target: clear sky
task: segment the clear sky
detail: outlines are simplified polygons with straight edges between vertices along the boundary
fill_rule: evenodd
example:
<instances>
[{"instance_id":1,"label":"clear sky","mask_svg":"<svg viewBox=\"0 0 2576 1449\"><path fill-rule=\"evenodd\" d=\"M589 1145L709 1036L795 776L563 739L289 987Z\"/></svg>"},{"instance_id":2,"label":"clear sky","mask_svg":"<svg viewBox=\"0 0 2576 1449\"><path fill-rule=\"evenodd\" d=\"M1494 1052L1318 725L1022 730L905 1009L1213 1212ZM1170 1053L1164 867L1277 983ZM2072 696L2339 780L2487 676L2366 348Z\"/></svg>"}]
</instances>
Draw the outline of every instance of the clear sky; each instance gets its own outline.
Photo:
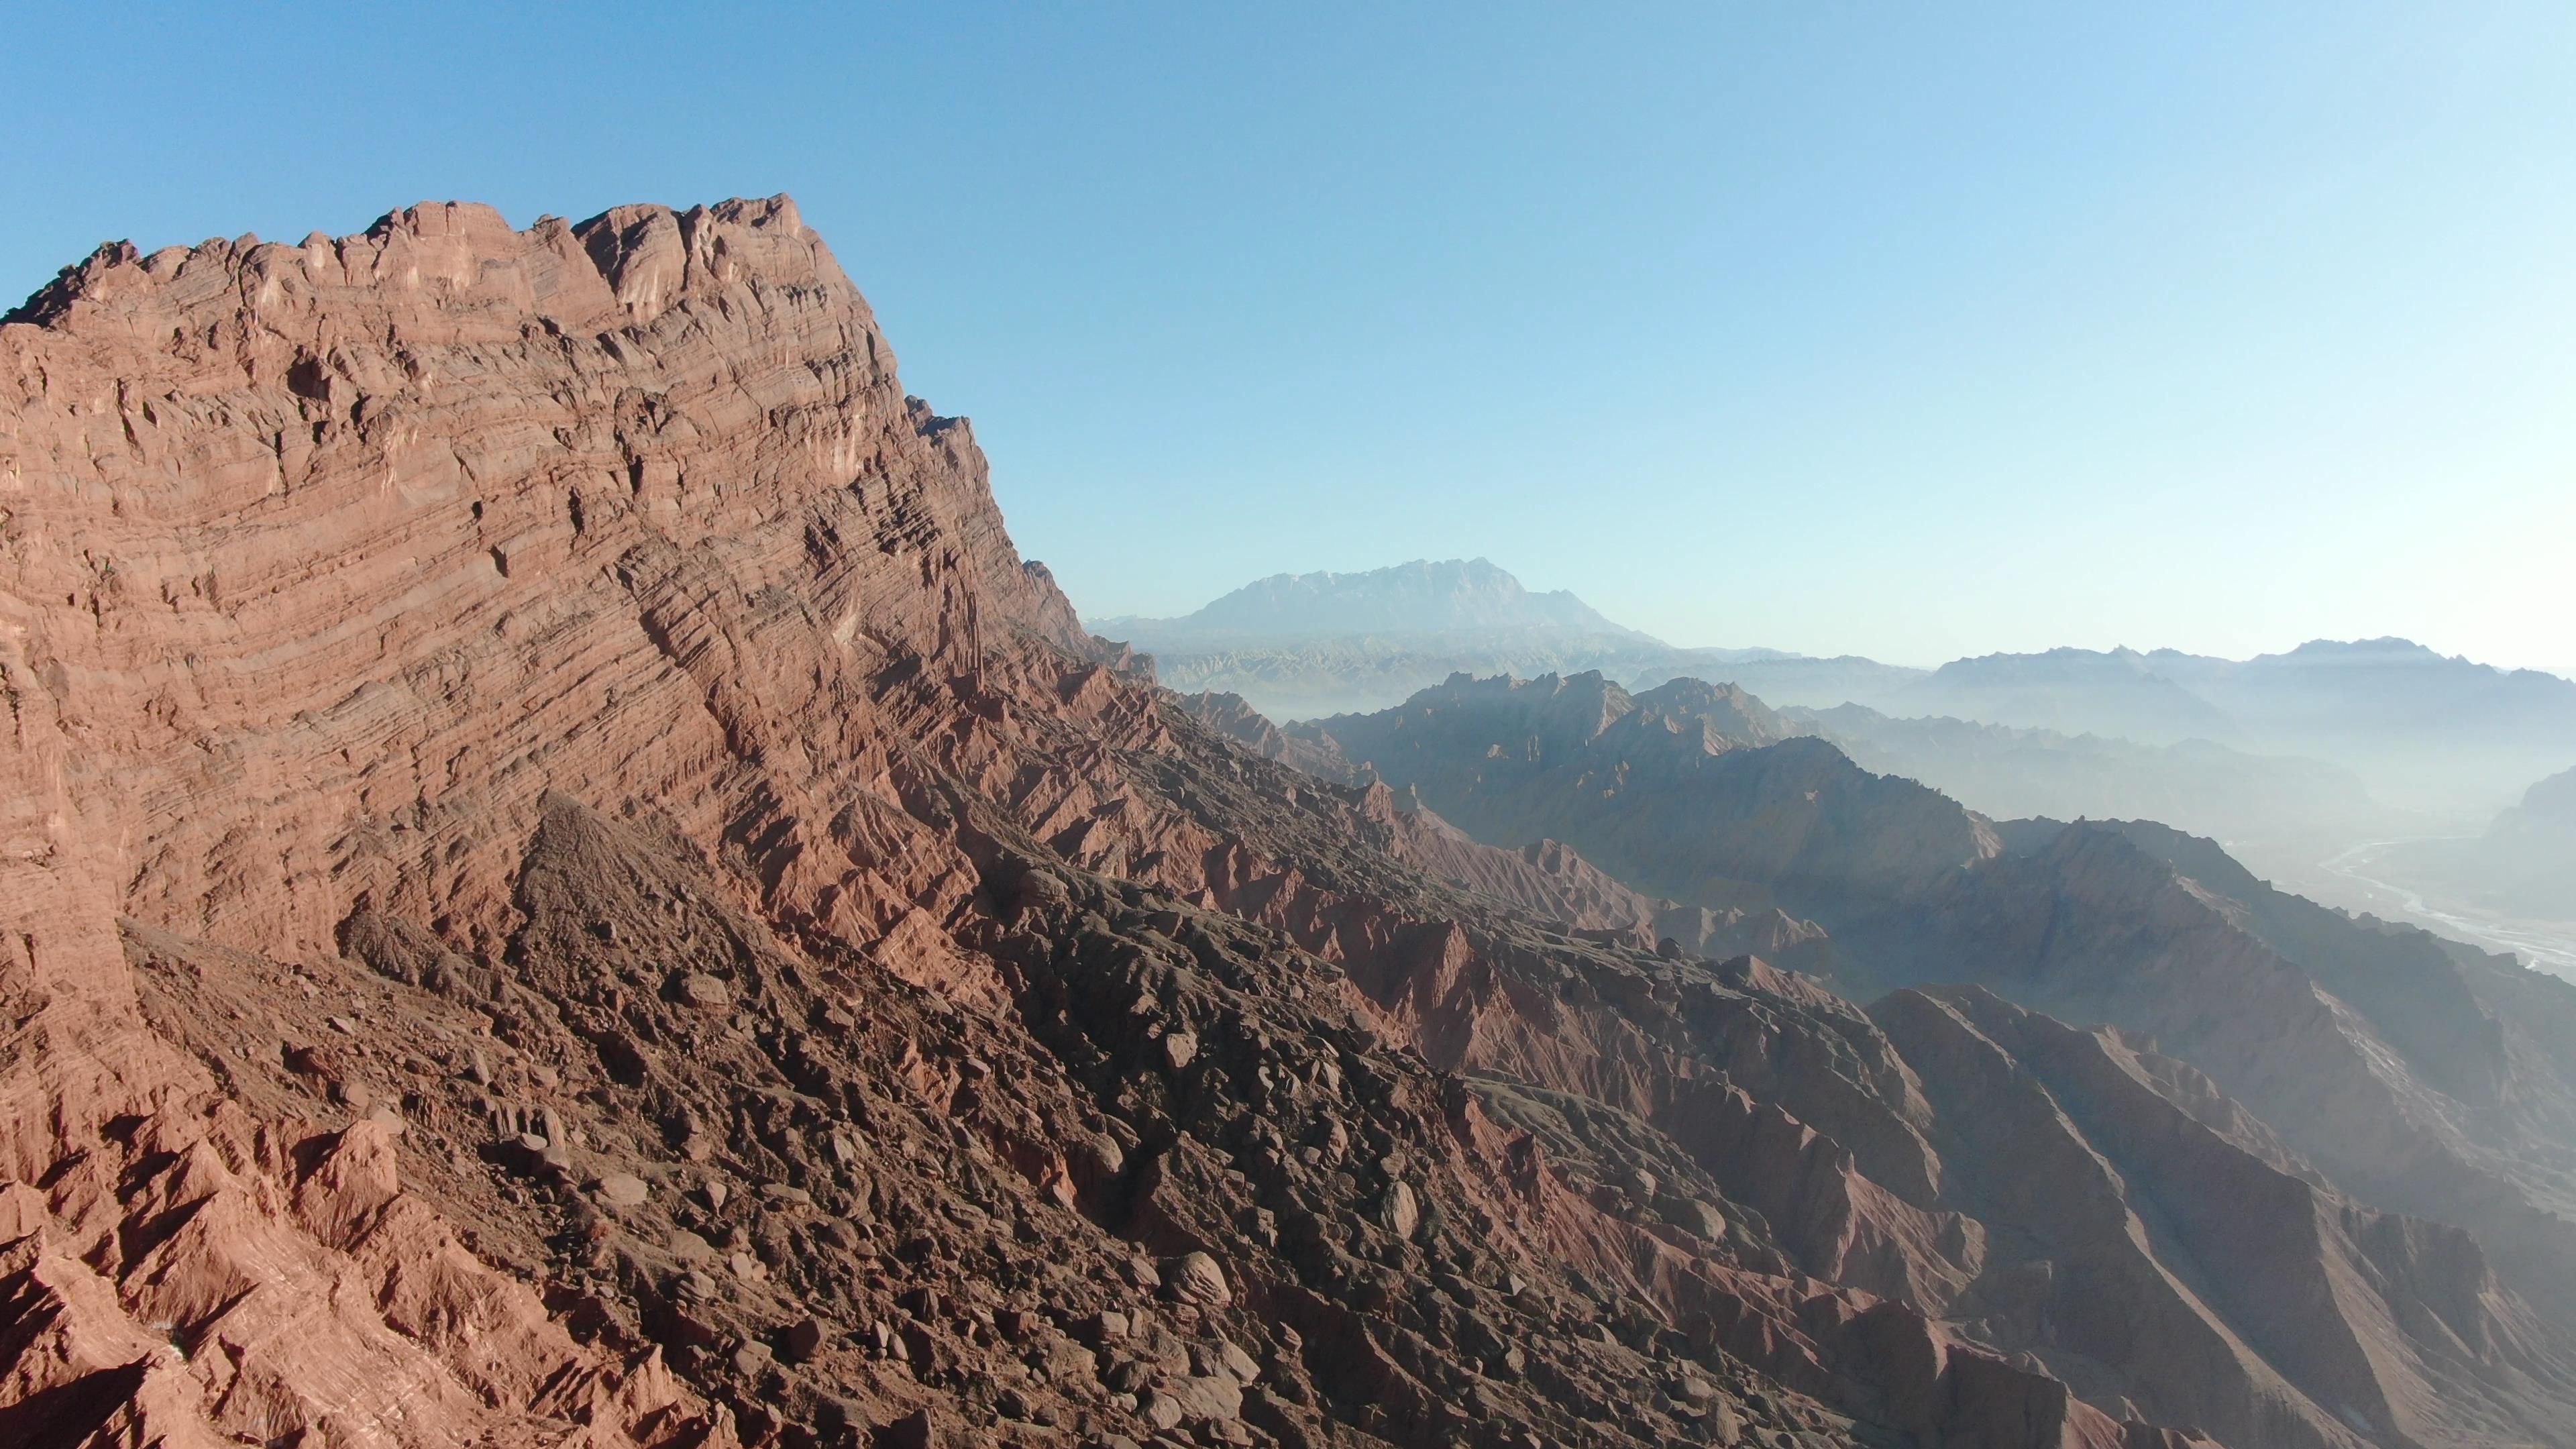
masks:
<instances>
[{"instance_id":1,"label":"clear sky","mask_svg":"<svg viewBox=\"0 0 2576 1449\"><path fill-rule=\"evenodd\" d=\"M486 199L514 219L789 190L879 309L913 391L977 420L1014 533L1092 615L1181 612L1255 575L1480 554L1677 642L1859 652L1906 662L2073 643L2256 653L2313 638L2400 634L2497 663L2576 667L2576 8L2565 4L1857 4L1502 5L120 6L9 3L0 47L0 291L21 296L98 242L352 231L415 199Z\"/></svg>"}]
</instances>

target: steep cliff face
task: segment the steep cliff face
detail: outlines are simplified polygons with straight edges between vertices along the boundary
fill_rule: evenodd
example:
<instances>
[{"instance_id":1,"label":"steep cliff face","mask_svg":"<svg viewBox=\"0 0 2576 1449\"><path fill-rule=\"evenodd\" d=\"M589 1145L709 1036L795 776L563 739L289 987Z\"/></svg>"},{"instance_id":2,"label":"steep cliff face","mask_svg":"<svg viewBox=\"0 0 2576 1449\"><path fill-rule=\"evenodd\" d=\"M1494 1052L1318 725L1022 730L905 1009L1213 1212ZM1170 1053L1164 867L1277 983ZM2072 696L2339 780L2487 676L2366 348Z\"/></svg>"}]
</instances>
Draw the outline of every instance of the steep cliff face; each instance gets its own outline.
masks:
<instances>
[{"instance_id":1,"label":"steep cliff face","mask_svg":"<svg viewBox=\"0 0 2576 1449\"><path fill-rule=\"evenodd\" d=\"M1305 776L1214 732L1084 634L1042 571L1011 550L968 428L904 397L867 307L784 199L511 228L481 207L421 206L350 238L97 254L0 325L0 678L11 713L0 773L0 1436L13 1442L638 1445L1169 1442L1306 1445L1884 1443L2182 1449L2195 1426L2245 1444L2565 1442L2568 1349L2457 1237L2349 1203L2205 1079L2121 1043L1947 996L1862 1013L1805 976L1658 944L1665 908L1557 846L1517 853L1458 839L1375 788ZM1723 859L1799 863L1746 881L1786 893L1849 870L1917 892L2000 854L1993 831L1914 801L1927 830L1855 853L1800 812L1866 806L1868 782L1813 744L1733 749L1767 727L1758 703L1693 684L1634 701L1589 685L1531 715L1516 765L1566 801L1685 762L1763 816ZM2262 1182L2261 1231L2318 1227L2310 1265L2360 1349L2294 1356L2261 1341L2287 1321L2203 1290L2222 1232L2189 1239L2153 1197L2235 1189ZM1758 903L1663 895L1800 949L1813 929ZM2105 1282L2151 1305L2159 1337L2069 1318ZM1606 740L1625 777L1554 773Z\"/></svg>"},{"instance_id":2,"label":"steep cliff face","mask_svg":"<svg viewBox=\"0 0 2576 1449\"><path fill-rule=\"evenodd\" d=\"M282 953L327 947L354 883L482 943L497 940L510 870L540 794L558 780L650 798L696 835L753 850L799 907L850 922L900 907L833 889L836 870L771 825L831 820L810 798L819 770L865 768L869 676L913 668L975 688L988 632L1081 644L1060 595L1012 555L968 430L906 399L867 308L785 201L685 213L645 207L516 234L483 207L416 207L358 238L94 257L29 306L5 353L18 424L9 440L12 687L59 696L65 778L85 838L115 842L139 914Z\"/></svg>"}]
</instances>

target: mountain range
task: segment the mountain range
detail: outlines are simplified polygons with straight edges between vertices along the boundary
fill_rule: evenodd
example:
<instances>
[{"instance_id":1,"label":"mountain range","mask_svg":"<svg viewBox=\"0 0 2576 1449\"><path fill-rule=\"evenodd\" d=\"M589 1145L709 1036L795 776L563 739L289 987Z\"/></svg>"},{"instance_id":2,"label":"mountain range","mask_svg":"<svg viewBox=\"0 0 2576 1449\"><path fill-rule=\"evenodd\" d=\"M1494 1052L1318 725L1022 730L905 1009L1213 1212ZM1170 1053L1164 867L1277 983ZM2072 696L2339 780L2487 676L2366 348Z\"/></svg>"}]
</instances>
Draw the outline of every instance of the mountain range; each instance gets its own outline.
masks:
<instances>
[{"instance_id":1,"label":"mountain range","mask_svg":"<svg viewBox=\"0 0 2576 1449\"><path fill-rule=\"evenodd\" d=\"M1091 627L1153 655L1160 680L1177 690L1235 693L1271 719L1293 719L1384 707L1457 673L1523 675L1598 669L1635 683L1714 673L1740 678L1782 703L1832 704L1865 694L1872 697L1923 672L1852 657L1820 660L1766 648L1681 649L1612 622L1567 591L1529 592L1508 572L1482 559L1415 562L1365 572L1284 574L1247 585L1186 616L1170 619L1119 616L1094 620Z\"/></svg>"},{"instance_id":2,"label":"mountain range","mask_svg":"<svg viewBox=\"0 0 2576 1449\"><path fill-rule=\"evenodd\" d=\"M2270 888L2211 841L2148 822L1999 820L1843 753L1871 720L1791 718L1736 682L1445 678L1394 707L1281 727L1239 698L1165 689L1011 544L972 425L906 394L876 316L789 199L509 224L487 206L425 202L353 236L98 249L0 322L0 1204L0 1443L726 1449L949 1445L2003 1449L2481 1449L2576 1442L2576 985ZM1485 582L1486 603L1579 617Z\"/></svg>"},{"instance_id":3,"label":"mountain range","mask_svg":"<svg viewBox=\"0 0 2576 1449\"><path fill-rule=\"evenodd\" d=\"M1765 648L1683 649L1617 626L1567 593L1531 594L1506 572L1482 559L1265 579L1181 619L1105 618L1096 627L1153 655L1161 679L1178 690L1235 693L1272 719L1382 710L1455 674L1532 676L1599 671L1633 689L1691 676L1737 683L1773 705L1825 709L1853 703L1895 720L1959 720L2158 749L2186 744L2210 769L2184 792L2218 799L2274 758L2309 785L2340 796L2318 765L2362 782L2391 833L2437 822L2481 820L2538 779L2576 765L2576 681L2537 671L2495 669L2399 639L2313 643L2240 662L2172 651L2059 649L1958 659L1926 671L1849 656L1821 660ZM1913 757L1931 783L1980 791L1990 773L1974 761L1946 762L1918 747ZM2303 834L2328 821L2304 816L2266 821L2264 834ZM2187 822L2212 834L2232 831L2234 822L2217 814ZM2129 799L2115 791L2096 800L2091 813L2113 813ZM1969 793L1970 802L2010 813L2020 802ZM2325 807L2331 817L2352 813L2346 799ZM2155 770L2170 777L2179 765L2166 755Z\"/></svg>"}]
</instances>

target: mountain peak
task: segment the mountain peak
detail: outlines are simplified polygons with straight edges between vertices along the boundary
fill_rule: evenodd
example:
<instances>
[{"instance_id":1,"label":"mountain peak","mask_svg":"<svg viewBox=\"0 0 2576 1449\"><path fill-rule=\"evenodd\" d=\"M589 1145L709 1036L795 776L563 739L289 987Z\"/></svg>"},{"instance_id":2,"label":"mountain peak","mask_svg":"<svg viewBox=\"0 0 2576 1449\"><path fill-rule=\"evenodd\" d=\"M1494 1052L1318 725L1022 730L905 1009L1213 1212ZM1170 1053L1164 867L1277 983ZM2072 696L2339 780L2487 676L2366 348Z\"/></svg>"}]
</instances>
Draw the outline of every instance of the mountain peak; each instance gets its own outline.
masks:
<instances>
[{"instance_id":1,"label":"mountain peak","mask_svg":"<svg viewBox=\"0 0 2576 1449\"><path fill-rule=\"evenodd\" d=\"M2326 639L2311 639L2278 657L2327 662L2358 660L2381 662L2398 659L2435 661L2444 657L2428 647L2399 636L2382 636L2375 638L2346 641Z\"/></svg>"},{"instance_id":2,"label":"mountain peak","mask_svg":"<svg viewBox=\"0 0 2576 1449\"><path fill-rule=\"evenodd\" d=\"M1297 637L1441 635L1472 631L1521 631L1645 640L1647 636L1613 623L1568 591L1534 592L1488 558L1413 561L1360 572L1280 573L1245 585L1178 619L1104 619L1099 627L1113 631L1249 639Z\"/></svg>"}]
</instances>

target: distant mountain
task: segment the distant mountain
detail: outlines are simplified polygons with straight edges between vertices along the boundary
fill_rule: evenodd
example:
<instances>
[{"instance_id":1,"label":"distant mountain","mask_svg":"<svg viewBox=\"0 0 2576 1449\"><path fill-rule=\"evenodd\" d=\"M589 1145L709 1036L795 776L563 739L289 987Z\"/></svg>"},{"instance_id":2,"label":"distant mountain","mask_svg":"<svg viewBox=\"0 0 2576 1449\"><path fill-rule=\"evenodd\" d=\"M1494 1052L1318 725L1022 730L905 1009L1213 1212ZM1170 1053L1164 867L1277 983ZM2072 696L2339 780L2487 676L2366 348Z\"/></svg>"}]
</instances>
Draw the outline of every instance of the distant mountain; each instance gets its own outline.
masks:
<instances>
[{"instance_id":1,"label":"distant mountain","mask_svg":"<svg viewBox=\"0 0 2576 1449\"><path fill-rule=\"evenodd\" d=\"M2515 917L2576 924L2576 767L2530 785L2519 803L2500 812L2482 835L2461 839L2406 841L2382 860L2381 867L2388 875L2439 897Z\"/></svg>"},{"instance_id":2,"label":"distant mountain","mask_svg":"<svg viewBox=\"0 0 2576 1449\"><path fill-rule=\"evenodd\" d=\"M2302 757L2250 753L2200 738L2156 746L2116 737L2014 727L1948 717L1896 718L1860 705L1846 704L1827 709L1791 708L1783 716L1831 740L1867 770L1919 780L1995 818L2034 816L2153 819L2230 842L2230 849L2265 860L2322 844L2414 827L2375 800L2359 776L2341 767Z\"/></svg>"},{"instance_id":3,"label":"distant mountain","mask_svg":"<svg viewBox=\"0 0 2576 1449\"><path fill-rule=\"evenodd\" d=\"M1120 616L1092 621L1094 631L1154 655L1159 679L1179 691L1237 693L1267 717L1290 720L1384 708L1457 674L1535 676L1598 671L1639 688L1686 676L1733 679L1773 700L1824 705L1883 693L1922 673L1853 656L1819 660L1768 648L1680 648L1611 621L1568 591L1531 592L1506 570L1480 559L1412 562L1367 572L1282 574L1247 585L1188 615L1167 619Z\"/></svg>"},{"instance_id":4,"label":"distant mountain","mask_svg":"<svg viewBox=\"0 0 2576 1449\"><path fill-rule=\"evenodd\" d=\"M1689 677L1738 684L1774 707L1864 706L1890 719L1967 721L2063 736L2065 747L1919 731L1902 747L1878 724L1855 738L1860 752L1983 799L2009 798L2053 814L2129 813L2128 802L2163 799L2174 820L2241 840L2240 825L2281 806L2268 833L2316 839L2369 816L2349 794L2355 779L2376 805L2439 818L2389 835L2472 829L2530 782L2576 761L2576 681L2539 671L2497 669L2398 638L2309 642L2287 652L2234 661L2169 649L2061 649L1960 658L1928 672L1849 655L1824 660L1768 648L1681 648L1615 622L1567 591L1533 592L1491 560L1416 561L1370 572L1283 574L1249 584L1180 619L1104 618L1093 629L1153 655L1159 679L1177 690L1235 693L1271 720L1311 719L1385 709L1456 675L1536 677L1597 672L1631 690ZM2345 772L2334 780L2305 764L2251 770L2249 757L2304 760ZM2151 756L2195 741L2226 748ZM2013 782L2005 777L2025 765L2041 774Z\"/></svg>"},{"instance_id":5,"label":"distant mountain","mask_svg":"<svg viewBox=\"0 0 2576 1449\"><path fill-rule=\"evenodd\" d=\"M2440 653L2405 639L2381 638L2354 642L2312 641L2285 653L2236 662L2163 651L2147 656L2155 669L2215 706L2240 725L2249 744L2295 750L2346 765L2370 777L2388 799L2434 807L2482 800L2486 809L2513 797L2525 783L2576 762L2576 681L2537 670L2507 670Z\"/></svg>"},{"instance_id":6,"label":"distant mountain","mask_svg":"<svg viewBox=\"0 0 2576 1449\"><path fill-rule=\"evenodd\" d=\"M2038 654L1996 654L1953 661L1873 702L1888 713L1909 716L1950 716L2013 726L2121 737L2152 746L2196 738L2224 742L2242 737L2243 730L2225 712L2157 669L2149 656L2125 648L2104 652L2061 647Z\"/></svg>"},{"instance_id":7,"label":"distant mountain","mask_svg":"<svg viewBox=\"0 0 2576 1449\"><path fill-rule=\"evenodd\" d=\"M1419 560L1366 572L1279 574L1242 586L1188 615L1170 619L1116 617L1096 621L1098 632L1148 639L1187 638L1212 642L1359 636L1399 636L1539 632L1652 642L1649 636L1613 623L1568 591L1528 591L1515 576L1484 558L1468 560Z\"/></svg>"},{"instance_id":8,"label":"distant mountain","mask_svg":"<svg viewBox=\"0 0 2576 1449\"><path fill-rule=\"evenodd\" d=\"M2057 649L2035 654L1998 654L1951 662L1927 677L1862 702L1895 716L1945 715L2022 727L2118 737L2156 746L2200 738L2263 753L2312 757L2358 773L2385 804L2475 818L2511 798L2525 782L2576 760L2576 682L2535 670L2506 670L2439 653L2405 639L2308 642L2289 652L2236 661L2174 651Z\"/></svg>"}]
</instances>

